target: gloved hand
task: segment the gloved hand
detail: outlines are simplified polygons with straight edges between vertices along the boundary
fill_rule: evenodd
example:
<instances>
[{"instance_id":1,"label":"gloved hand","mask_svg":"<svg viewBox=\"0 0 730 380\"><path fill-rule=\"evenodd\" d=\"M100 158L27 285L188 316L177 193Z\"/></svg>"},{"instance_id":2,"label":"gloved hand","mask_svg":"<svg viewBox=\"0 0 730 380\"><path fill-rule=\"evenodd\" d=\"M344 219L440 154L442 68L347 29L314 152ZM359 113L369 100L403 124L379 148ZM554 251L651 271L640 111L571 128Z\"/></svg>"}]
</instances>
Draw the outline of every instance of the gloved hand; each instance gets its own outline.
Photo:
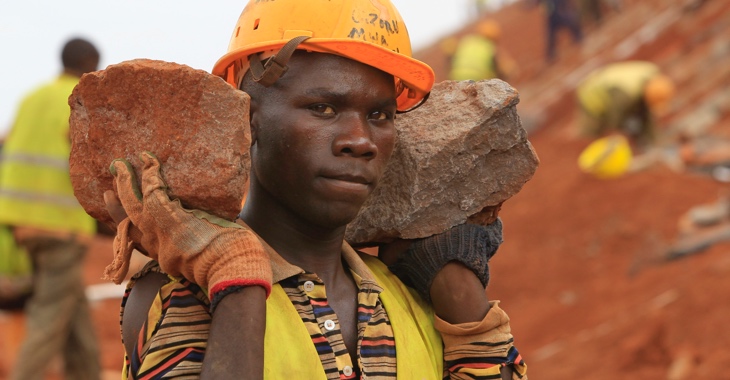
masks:
<instances>
[{"instance_id":1,"label":"gloved hand","mask_svg":"<svg viewBox=\"0 0 730 380\"><path fill-rule=\"evenodd\" d=\"M502 242L502 223L498 217L494 222L486 226L471 224L464 224L456 226L442 233L418 240L411 244L407 251L399 256L397 261L388 268L407 285L412 287L425 299L430 301L430 290L432 282L436 275L448 262L457 261L471 269L478 277L485 288L489 281L489 272L488 261L496 252Z\"/></svg>"},{"instance_id":2,"label":"gloved hand","mask_svg":"<svg viewBox=\"0 0 730 380\"><path fill-rule=\"evenodd\" d=\"M254 232L243 226L201 211L184 209L178 200L171 201L166 191L167 187L160 173L160 162L150 152L143 152L140 157L144 164L141 192L131 166L126 160L118 159L112 162L110 169L115 178L116 189L121 203L127 213L127 218L119 224L114 243L115 261L106 269L105 275L119 283L128 269L129 257L135 243L140 245L150 257L157 260L164 271L173 276L183 276L206 289L213 304L233 288L256 285L264 287L269 296L272 276L268 255L262 243Z\"/></svg>"}]
</instances>

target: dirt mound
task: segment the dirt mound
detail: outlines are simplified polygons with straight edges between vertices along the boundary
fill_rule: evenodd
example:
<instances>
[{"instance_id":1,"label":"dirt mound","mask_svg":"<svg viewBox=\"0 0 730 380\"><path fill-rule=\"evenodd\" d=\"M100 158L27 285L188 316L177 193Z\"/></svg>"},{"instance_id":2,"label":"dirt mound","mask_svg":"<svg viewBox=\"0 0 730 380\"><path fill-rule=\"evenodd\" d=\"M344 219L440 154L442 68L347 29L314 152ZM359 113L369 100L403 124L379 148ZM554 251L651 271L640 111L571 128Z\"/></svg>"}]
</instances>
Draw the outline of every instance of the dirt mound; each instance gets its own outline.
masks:
<instances>
[{"instance_id":1,"label":"dirt mound","mask_svg":"<svg viewBox=\"0 0 730 380\"><path fill-rule=\"evenodd\" d=\"M718 244L701 253L673 261L663 259L667 249L678 234L677 220L694 205L714 202L722 190L729 188L708 177L673 171L661 165L611 181L599 181L580 172L575 161L589 141L575 137L573 89L578 81L594 68L613 61L636 59L655 61L678 84L678 94L671 104L671 112L659 122L669 136L680 132L688 136L730 136L730 2L718 0L697 1L625 0L622 11L607 14L602 24L590 26L581 45L574 45L567 34L559 36L559 59L550 66L544 62L544 23L541 9L527 8L520 3L501 10L496 16L504 28L500 46L520 64L520 74L509 81L522 95L518 109L541 161L536 175L517 196L505 203L501 213L505 227L505 243L492 261L491 298L500 299L511 317L517 344L530 367L531 379L588 379L597 380L633 377L651 379L711 378L723 372L730 358L726 343L730 338L730 330L724 326L730 307L724 300L730 284L730 243ZM445 79L447 59L435 45L418 53L419 57L433 65L439 78Z\"/></svg>"}]
</instances>

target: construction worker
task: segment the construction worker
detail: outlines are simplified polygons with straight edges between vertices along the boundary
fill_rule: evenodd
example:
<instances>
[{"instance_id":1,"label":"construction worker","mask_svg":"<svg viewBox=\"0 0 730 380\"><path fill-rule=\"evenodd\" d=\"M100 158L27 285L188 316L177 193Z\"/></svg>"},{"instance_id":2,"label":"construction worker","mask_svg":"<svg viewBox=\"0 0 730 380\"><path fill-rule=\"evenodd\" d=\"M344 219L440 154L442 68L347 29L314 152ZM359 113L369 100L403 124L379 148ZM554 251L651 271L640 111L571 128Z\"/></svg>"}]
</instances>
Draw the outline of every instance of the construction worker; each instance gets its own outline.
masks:
<instances>
[{"instance_id":1,"label":"construction worker","mask_svg":"<svg viewBox=\"0 0 730 380\"><path fill-rule=\"evenodd\" d=\"M653 143L656 137L655 117L665 111L676 90L671 79L661 73L657 65L643 61L627 61L608 65L589 74L578 86L576 92L581 115L580 126L583 135L597 137L616 132L626 135L634 146L640 150Z\"/></svg>"},{"instance_id":2,"label":"construction worker","mask_svg":"<svg viewBox=\"0 0 730 380\"><path fill-rule=\"evenodd\" d=\"M578 43L582 41L583 35L577 8L571 0L527 0L531 3L536 6L542 3L545 9L547 34L546 47L546 56L548 64L552 62L556 59L557 32L566 27L571 34L574 43Z\"/></svg>"},{"instance_id":3,"label":"construction worker","mask_svg":"<svg viewBox=\"0 0 730 380\"><path fill-rule=\"evenodd\" d=\"M87 215L74 196L69 174L68 162L70 151L68 98L82 74L96 70L99 60L99 52L90 42L79 38L68 41L64 46L61 55L64 70L59 77L30 93L21 103L3 149L0 172L0 224L10 225L19 244L26 248L32 260L34 275L33 293L26 306L26 336L10 378L16 380L43 379L51 359L60 354L64 359L66 379L100 379L99 353L85 293L83 278L83 261L90 239L95 233L96 221Z\"/></svg>"},{"instance_id":4,"label":"construction worker","mask_svg":"<svg viewBox=\"0 0 730 380\"><path fill-rule=\"evenodd\" d=\"M470 34L462 38L459 42L452 58L449 79L458 81L469 80L481 80L497 78L505 80L506 76L501 68L497 53L497 42L501 34L501 29L498 23L494 20L488 19L478 23L476 29L476 33Z\"/></svg>"},{"instance_id":5,"label":"construction worker","mask_svg":"<svg viewBox=\"0 0 730 380\"><path fill-rule=\"evenodd\" d=\"M437 379L447 373L454 377L525 378L525 366L513 343L506 314L486 296L487 262L501 242L501 221L485 227L465 224L428 238L396 247L398 260L390 269L375 257L357 253L344 240L346 225L353 220L379 181L396 143L394 116L418 106L427 97L435 78L429 66L412 58L409 36L398 10L387 0L289 0L267 1L250 0L240 16L227 52L216 64L212 72L251 95L252 167L247 201L237 224L185 210L167 197L157 158L144 152L141 194L127 161L117 160L112 163L118 197L111 191L104 193L108 211L119 224L118 247L136 246L157 258L133 278L122 314L123 337L128 356L124 378L181 377L296 379Z\"/></svg>"}]
</instances>

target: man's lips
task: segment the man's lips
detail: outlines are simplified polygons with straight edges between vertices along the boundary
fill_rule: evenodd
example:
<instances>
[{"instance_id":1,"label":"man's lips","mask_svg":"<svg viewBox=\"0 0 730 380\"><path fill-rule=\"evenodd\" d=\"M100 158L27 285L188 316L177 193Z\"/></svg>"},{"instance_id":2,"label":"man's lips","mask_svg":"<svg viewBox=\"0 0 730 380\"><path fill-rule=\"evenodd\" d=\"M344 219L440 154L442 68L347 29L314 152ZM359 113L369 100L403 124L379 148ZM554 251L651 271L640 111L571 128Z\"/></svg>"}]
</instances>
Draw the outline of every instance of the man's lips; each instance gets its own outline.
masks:
<instances>
[{"instance_id":1,"label":"man's lips","mask_svg":"<svg viewBox=\"0 0 730 380\"><path fill-rule=\"evenodd\" d=\"M339 175L325 175L324 177L329 179L358 184L368 185L372 182L364 176L360 175L344 174Z\"/></svg>"},{"instance_id":2,"label":"man's lips","mask_svg":"<svg viewBox=\"0 0 730 380\"><path fill-rule=\"evenodd\" d=\"M370 187L373 182L372 177L363 174L343 173L323 173L322 178L326 179L332 185L345 190L361 192L370 190Z\"/></svg>"}]
</instances>

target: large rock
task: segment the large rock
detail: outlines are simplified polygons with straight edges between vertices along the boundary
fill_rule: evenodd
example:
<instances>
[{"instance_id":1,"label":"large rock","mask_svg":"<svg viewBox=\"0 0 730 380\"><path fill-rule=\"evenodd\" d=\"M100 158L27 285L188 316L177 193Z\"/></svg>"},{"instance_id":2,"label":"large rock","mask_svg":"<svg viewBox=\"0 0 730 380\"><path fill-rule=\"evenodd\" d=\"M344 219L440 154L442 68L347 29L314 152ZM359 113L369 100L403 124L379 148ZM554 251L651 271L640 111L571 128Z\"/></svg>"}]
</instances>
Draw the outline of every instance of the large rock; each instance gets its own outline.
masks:
<instances>
[{"instance_id":1,"label":"large rock","mask_svg":"<svg viewBox=\"0 0 730 380\"><path fill-rule=\"evenodd\" d=\"M391 241L397 238L408 239L427 237L468 221L485 224L494 220L502 203L518 192L534 173L539 161L521 125L516 109L519 98L515 89L500 80L458 82L446 81L435 86L428 101L419 109L397 116L398 143L383 179L356 219L348 227L346 238L351 244L360 245Z\"/></svg>"},{"instance_id":2,"label":"large rock","mask_svg":"<svg viewBox=\"0 0 730 380\"><path fill-rule=\"evenodd\" d=\"M70 160L70 173L75 195L86 211L93 217L110 225L112 221L104 207L103 194L106 190L114 189L113 178L109 171L110 163L116 158L127 158L135 168L137 176L141 178L139 153L146 150L154 153L162 162L162 174L168 185L171 197L180 199L184 206L204 210L232 221L239 212L250 167L249 96L225 83L222 79L200 70L173 63L149 60L133 60L110 66L106 69L84 75L69 98L71 109L70 126L72 145Z\"/></svg>"}]
</instances>

